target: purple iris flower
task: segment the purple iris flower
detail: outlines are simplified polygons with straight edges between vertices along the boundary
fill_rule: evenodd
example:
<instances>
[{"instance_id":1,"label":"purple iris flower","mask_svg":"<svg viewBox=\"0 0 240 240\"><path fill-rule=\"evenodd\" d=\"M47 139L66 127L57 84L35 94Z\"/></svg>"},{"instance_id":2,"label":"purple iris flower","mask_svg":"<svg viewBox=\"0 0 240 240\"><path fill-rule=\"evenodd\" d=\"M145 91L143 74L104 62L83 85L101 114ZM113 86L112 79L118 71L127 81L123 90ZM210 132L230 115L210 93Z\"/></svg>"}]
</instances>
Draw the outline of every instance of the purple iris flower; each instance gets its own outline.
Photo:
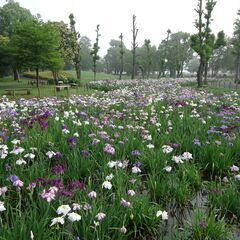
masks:
<instances>
[{"instance_id":1,"label":"purple iris flower","mask_svg":"<svg viewBox=\"0 0 240 240\"><path fill-rule=\"evenodd\" d=\"M141 155L140 151L138 150L133 150L132 153L133 156L137 156Z\"/></svg>"}]
</instances>

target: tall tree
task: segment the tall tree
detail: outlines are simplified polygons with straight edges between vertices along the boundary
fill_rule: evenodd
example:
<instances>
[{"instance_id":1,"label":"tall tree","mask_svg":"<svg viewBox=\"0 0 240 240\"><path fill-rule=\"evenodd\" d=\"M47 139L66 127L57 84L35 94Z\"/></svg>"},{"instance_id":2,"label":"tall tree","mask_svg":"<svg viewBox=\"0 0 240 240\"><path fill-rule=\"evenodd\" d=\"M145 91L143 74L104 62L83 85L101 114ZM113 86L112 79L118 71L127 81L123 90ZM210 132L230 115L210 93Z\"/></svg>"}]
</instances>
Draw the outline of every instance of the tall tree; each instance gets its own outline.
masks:
<instances>
[{"instance_id":1,"label":"tall tree","mask_svg":"<svg viewBox=\"0 0 240 240\"><path fill-rule=\"evenodd\" d=\"M210 26L212 19L211 20L212 14L212 12L216 4L216 1L212 0L206 0L206 4L204 12L204 7L203 0L198 0L198 4L197 9L194 10L198 13L198 18L195 22L195 27L197 28L198 32L198 33L191 36L191 46L195 52L199 55L200 59L199 70L198 68L197 77L198 87L202 87L203 83L203 74L205 70L207 64L213 51L214 47L214 42L215 38L213 34L211 32ZM204 20L205 17L205 22Z\"/></svg>"},{"instance_id":2,"label":"tall tree","mask_svg":"<svg viewBox=\"0 0 240 240\"><path fill-rule=\"evenodd\" d=\"M234 47L234 51L233 52L236 57L236 67L235 82L238 83L240 82L240 18L238 18L235 22L234 25L234 34L233 38L232 43ZM240 9L237 14L240 17Z\"/></svg>"},{"instance_id":3,"label":"tall tree","mask_svg":"<svg viewBox=\"0 0 240 240\"><path fill-rule=\"evenodd\" d=\"M99 29L100 25L97 25L96 30L96 35L97 33L95 44L94 42L93 48L90 54L92 55L93 59L93 69L94 77L94 81L96 81L96 76L97 66L97 62L100 58L98 54L100 48L99 45L99 36L100 38Z\"/></svg>"},{"instance_id":4,"label":"tall tree","mask_svg":"<svg viewBox=\"0 0 240 240\"><path fill-rule=\"evenodd\" d=\"M136 27L136 17L137 16L133 15L132 22L132 32L133 36L132 49L132 77L130 78L134 79L135 78L136 68L136 50L138 46L137 42L136 42L138 31L138 29Z\"/></svg>"},{"instance_id":5,"label":"tall tree","mask_svg":"<svg viewBox=\"0 0 240 240\"><path fill-rule=\"evenodd\" d=\"M26 22L19 24L17 28L14 36L11 43L11 48L13 53L15 57L15 61L22 64L23 66L28 67L35 68L36 72L37 87L40 95L39 82L39 70L44 68L57 69L61 61L59 50L59 37L58 33L54 27L50 24L36 21L26 21Z\"/></svg>"},{"instance_id":6,"label":"tall tree","mask_svg":"<svg viewBox=\"0 0 240 240\"><path fill-rule=\"evenodd\" d=\"M150 39L145 39L144 44L145 47L147 51L147 79L149 79L151 69L152 63L152 58L151 47L151 43Z\"/></svg>"},{"instance_id":7,"label":"tall tree","mask_svg":"<svg viewBox=\"0 0 240 240\"><path fill-rule=\"evenodd\" d=\"M168 49L167 53L166 58L168 61L166 65L170 71L170 77L182 77L183 75L183 70L184 66L192 57L192 50L190 46L190 34L183 32L179 32L171 34L168 44Z\"/></svg>"},{"instance_id":8,"label":"tall tree","mask_svg":"<svg viewBox=\"0 0 240 240\"><path fill-rule=\"evenodd\" d=\"M142 76L142 78L145 78L149 79L150 74L153 69L153 61L154 57L156 54L156 48L155 46L151 46L151 42L149 39L145 39L144 44L140 47L137 50L137 65L141 72Z\"/></svg>"},{"instance_id":9,"label":"tall tree","mask_svg":"<svg viewBox=\"0 0 240 240\"><path fill-rule=\"evenodd\" d=\"M82 36L80 40L81 42L81 62L82 70L88 71L89 70L92 68L92 58L90 54L91 52L91 41L87 36L83 36L83 38Z\"/></svg>"},{"instance_id":10,"label":"tall tree","mask_svg":"<svg viewBox=\"0 0 240 240\"><path fill-rule=\"evenodd\" d=\"M18 3L13 0L9 0L3 7L0 7L0 34L4 37L8 37L11 42L12 37L14 36L15 32L16 25L23 22L34 18L30 12L30 11L26 9L21 7ZM17 66L14 60L10 55L9 51L8 54L8 65L10 62L11 68L12 66L13 72L14 80L20 80L19 73L18 69L19 65ZM5 64L7 64L6 61Z\"/></svg>"},{"instance_id":11,"label":"tall tree","mask_svg":"<svg viewBox=\"0 0 240 240\"><path fill-rule=\"evenodd\" d=\"M72 63L73 65L74 54L74 50L72 47L73 35L67 24L66 25L63 21L57 22L50 22L49 20L49 24L50 24L54 27L55 27L58 32L60 37L60 41L59 50L61 54L61 56L67 64L68 63Z\"/></svg>"},{"instance_id":12,"label":"tall tree","mask_svg":"<svg viewBox=\"0 0 240 240\"><path fill-rule=\"evenodd\" d=\"M80 35L76 30L75 26L76 22L75 23L74 15L72 14L69 15L70 23L70 27L72 35L71 40L71 47L73 51L74 54L73 59L74 64L76 72L77 78L77 79L81 80L81 57L80 52L81 48L80 41Z\"/></svg>"},{"instance_id":13,"label":"tall tree","mask_svg":"<svg viewBox=\"0 0 240 240\"><path fill-rule=\"evenodd\" d=\"M123 34L121 33L119 37L120 41L120 52L119 50L120 56L120 71L119 78L121 81L122 77L123 70L124 64L123 60L124 52L125 52L124 49L123 38Z\"/></svg>"},{"instance_id":14,"label":"tall tree","mask_svg":"<svg viewBox=\"0 0 240 240\"><path fill-rule=\"evenodd\" d=\"M208 72L209 62L214 53L215 52L220 48L226 46L226 37L224 32L222 31L220 31L217 36L216 42L214 37L212 37L211 47L210 47L206 56L206 60L204 72L204 84L207 84L207 78Z\"/></svg>"},{"instance_id":15,"label":"tall tree","mask_svg":"<svg viewBox=\"0 0 240 240\"><path fill-rule=\"evenodd\" d=\"M9 63L8 65L9 59L9 54L7 50L8 49L9 41L10 41L8 37L0 35L0 77L2 77L8 73L10 68Z\"/></svg>"},{"instance_id":16,"label":"tall tree","mask_svg":"<svg viewBox=\"0 0 240 240\"><path fill-rule=\"evenodd\" d=\"M120 73L121 67L121 57L120 50L121 52L120 44L121 46L121 41L113 39L110 42L110 47L107 51L107 53L105 56L105 60L107 64L107 72L114 72L115 75L119 73Z\"/></svg>"},{"instance_id":17,"label":"tall tree","mask_svg":"<svg viewBox=\"0 0 240 240\"><path fill-rule=\"evenodd\" d=\"M171 31L169 28L167 31L167 35L166 39L164 39L158 49L159 53L160 62L159 63L159 71L158 78L163 77L165 77L166 67L167 62L168 62L167 58L169 42L169 38L171 33Z\"/></svg>"}]
</instances>

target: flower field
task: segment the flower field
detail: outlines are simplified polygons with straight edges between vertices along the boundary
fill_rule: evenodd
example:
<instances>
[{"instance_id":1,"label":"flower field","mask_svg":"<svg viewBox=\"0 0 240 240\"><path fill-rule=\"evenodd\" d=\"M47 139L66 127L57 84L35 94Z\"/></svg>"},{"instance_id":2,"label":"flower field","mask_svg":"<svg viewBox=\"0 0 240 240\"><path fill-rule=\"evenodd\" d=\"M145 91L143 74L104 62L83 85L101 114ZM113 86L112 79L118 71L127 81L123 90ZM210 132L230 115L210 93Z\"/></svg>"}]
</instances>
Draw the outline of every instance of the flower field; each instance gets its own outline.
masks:
<instances>
[{"instance_id":1,"label":"flower field","mask_svg":"<svg viewBox=\"0 0 240 240\"><path fill-rule=\"evenodd\" d=\"M240 118L240 99L238 94L233 92L218 96L207 90L198 90L181 86L182 80L137 80L133 81L103 81L91 83L92 87L103 91L91 96L72 96L68 99L59 99L55 98L10 100L5 97L0 99L0 157L1 161L0 190L0 240L24 240L28 239L45 240L116 240L127 239L131 240L190 239L199 240L208 239L219 240L240 239L238 228L240 216L240 140L239 136Z\"/></svg>"}]
</instances>

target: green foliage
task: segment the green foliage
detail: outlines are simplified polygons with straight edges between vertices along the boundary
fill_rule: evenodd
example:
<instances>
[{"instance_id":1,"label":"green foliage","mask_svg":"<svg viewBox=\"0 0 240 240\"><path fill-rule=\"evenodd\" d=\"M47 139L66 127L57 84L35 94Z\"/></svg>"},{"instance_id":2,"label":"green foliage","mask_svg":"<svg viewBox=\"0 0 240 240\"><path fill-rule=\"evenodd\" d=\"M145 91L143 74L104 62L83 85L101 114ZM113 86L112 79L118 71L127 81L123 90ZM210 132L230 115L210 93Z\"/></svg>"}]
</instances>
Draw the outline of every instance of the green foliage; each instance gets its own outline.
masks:
<instances>
[{"instance_id":1,"label":"green foliage","mask_svg":"<svg viewBox=\"0 0 240 240\"><path fill-rule=\"evenodd\" d=\"M173 77L182 77L183 75L183 69L185 65L192 57L193 52L192 51L190 45L190 34L183 32L179 32L171 34L170 39L168 43L169 49L167 53L166 58L168 61L166 65L167 65L170 71L170 76Z\"/></svg>"},{"instance_id":2,"label":"green foliage","mask_svg":"<svg viewBox=\"0 0 240 240\"><path fill-rule=\"evenodd\" d=\"M9 74L10 67L11 68L16 68L16 63L14 59L14 57L11 53L9 49L9 44L16 31L16 26L27 20L33 20L34 17L31 15L30 11L24 8L20 7L19 3L16 2L12 0L11 0L1 7L0 8L0 61L0 75L4 75Z\"/></svg>"},{"instance_id":3,"label":"green foliage","mask_svg":"<svg viewBox=\"0 0 240 240\"><path fill-rule=\"evenodd\" d=\"M13 38L11 42L11 49L15 60L18 65L26 67L30 67L35 69L44 68L58 68L61 64L61 60L59 52L59 37L58 33L55 29L51 24L34 21L27 21L18 25L16 29L16 33Z\"/></svg>"},{"instance_id":4,"label":"green foliage","mask_svg":"<svg viewBox=\"0 0 240 240\"><path fill-rule=\"evenodd\" d=\"M81 49L80 53L81 57L81 66L82 70L88 71L89 70L92 68L92 58L90 54L91 52L91 40L86 36L82 36L80 40L81 44Z\"/></svg>"},{"instance_id":5,"label":"green foliage","mask_svg":"<svg viewBox=\"0 0 240 240\"><path fill-rule=\"evenodd\" d=\"M189 238L196 240L227 240L232 239L230 233L227 229L226 225L222 219L215 219L214 213L211 213L208 215L202 211L201 212L200 210L195 212L194 218L190 225L191 237Z\"/></svg>"},{"instance_id":6,"label":"green foliage","mask_svg":"<svg viewBox=\"0 0 240 240\"><path fill-rule=\"evenodd\" d=\"M69 44L69 46L73 53L73 60L72 58L75 67L77 78L77 79L81 80L81 60L80 51L81 49L80 34L76 31L75 26L76 21L75 23L74 15L72 14L69 15L70 22L70 26L71 32L69 40L68 38Z\"/></svg>"},{"instance_id":7,"label":"green foliage","mask_svg":"<svg viewBox=\"0 0 240 240\"><path fill-rule=\"evenodd\" d=\"M235 21L234 26L234 34L232 42L233 46L234 46L233 51L233 52L236 56L236 71L235 82L239 82L240 80L240 18L239 18ZM240 17L240 9L238 12L238 16Z\"/></svg>"},{"instance_id":8,"label":"green foliage","mask_svg":"<svg viewBox=\"0 0 240 240\"><path fill-rule=\"evenodd\" d=\"M16 25L27 20L31 20L34 18L33 17L29 10L26 9L21 7L18 2L13 1L15 0L10 0L2 7L0 7L0 35L7 36L11 37L15 32L15 29Z\"/></svg>"},{"instance_id":9,"label":"green foliage","mask_svg":"<svg viewBox=\"0 0 240 240\"><path fill-rule=\"evenodd\" d=\"M119 50L120 56L120 72L119 77L120 81L122 79L122 75L124 68L124 53L125 53L123 41L123 35L121 32L121 35L119 36L120 42L120 46L119 46L120 48L120 52Z\"/></svg>"},{"instance_id":10,"label":"green foliage","mask_svg":"<svg viewBox=\"0 0 240 240\"><path fill-rule=\"evenodd\" d=\"M100 58L98 54L100 48L99 45L99 36L100 38L99 29L100 25L97 25L96 30L96 34L97 34L95 43L93 44L93 48L91 52L89 53L92 55L93 61L93 66L94 78L94 82L96 79L97 63L97 62Z\"/></svg>"},{"instance_id":11,"label":"green foliage","mask_svg":"<svg viewBox=\"0 0 240 240\"><path fill-rule=\"evenodd\" d=\"M137 63L136 56L136 50L138 46L138 44L136 40L137 39L138 31L136 24L136 15L133 15L132 20L132 38L133 36L132 44L132 74L131 79L134 79L135 78L136 70L136 61Z\"/></svg>"},{"instance_id":12,"label":"green foliage","mask_svg":"<svg viewBox=\"0 0 240 240\"><path fill-rule=\"evenodd\" d=\"M143 46L137 48L137 64L140 69L142 73L142 77L145 78L145 75L148 80L150 73L153 69L153 65L154 57L157 51L155 46L151 46L151 42L150 39L145 39Z\"/></svg>"},{"instance_id":13,"label":"green foliage","mask_svg":"<svg viewBox=\"0 0 240 240\"><path fill-rule=\"evenodd\" d=\"M212 20L212 12L216 4L216 1L212 0L206 0L205 11L204 10L203 4L203 0L198 0L198 8L195 10L198 15L198 18L195 22L195 27L197 28L198 32L198 33L191 36L191 46L194 51L199 55L200 59L200 63L197 76L198 86L202 87L203 82L202 79L204 71L205 71L205 82L206 80L206 75L208 62L213 52L215 44L215 38L214 34L211 33L210 25Z\"/></svg>"},{"instance_id":14,"label":"green foliage","mask_svg":"<svg viewBox=\"0 0 240 240\"><path fill-rule=\"evenodd\" d=\"M240 55L240 18L239 18L235 21L234 26L234 33L232 41L232 43L234 47L234 54L238 55L239 53ZM238 12L238 16L240 17L240 9Z\"/></svg>"},{"instance_id":15,"label":"green foliage","mask_svg":"<svg viewBox=\"0 0 240 240\"><path fill-rule=\"evenodd\" d=\"M211 189L210 190L208 198L210 204L213 208L218 209L222 216L224 216L230 220L228 221L233 221L240 218L240 193L239 184L235 181L234 181L229 184L226 184L222 186L220 184Z\"/></svg>"},{"instance_id":16,"label":"green foliage","mask_svg":"<svg viewBox=\"0 0 240 240\"><path fill-rule=\"evenodd\" d=\"M217 49L223 46L226 46L227 45L227 41L224 31L220 31L217 36L217 39L215 43L214 48Z\"/></svg>"},{"instance_id":17,"label":"green foliage","mask_svg":"<svg viewBox=\"0 0 240 240\"><path fill-rule=\"evenodd\" d=\"M60 40L59 45L59 49L61 56L64 60L64 61L69 63L73 63L74 53L71 42L73 36L71 30L67 27L69 26L62 21L60 22L48 22L54 27L55 27L59 34Z\"/></svg>"}]
</instances>

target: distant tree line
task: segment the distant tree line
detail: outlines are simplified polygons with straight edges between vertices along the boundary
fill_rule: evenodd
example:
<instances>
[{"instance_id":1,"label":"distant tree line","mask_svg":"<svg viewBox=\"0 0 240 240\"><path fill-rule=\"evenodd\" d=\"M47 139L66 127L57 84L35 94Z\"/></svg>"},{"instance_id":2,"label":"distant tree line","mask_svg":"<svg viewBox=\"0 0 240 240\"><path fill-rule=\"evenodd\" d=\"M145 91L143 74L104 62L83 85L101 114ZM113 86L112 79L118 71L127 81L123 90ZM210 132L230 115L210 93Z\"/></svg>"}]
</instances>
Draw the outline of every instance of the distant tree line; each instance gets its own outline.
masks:
<instances>
[{"instance_id":1,"label":"distant tree line","mask_svg":"<svg viewBox=\"0 0 240 240\"><path fill-rule=\"evenodd\" d=\"M124 35L121 33L118 39L112 39L106 55L102 58L99 55L100 46L99 41L101 36L100 31L100 25L96 26L96 40L93 45L87 36L81 36L76 27L75 19L73 14L69 14L69 24L62 22L43 22L40 16L33 16L29 10L21 7L18 3L13 0L8 0L6 4L0 8L0 76L8 75L12 71L15 80L19 80L20 77L19 72L30 69L36 71L37 85L39 81L39 70L52 70L54 81L58 81L58 72L62 69L70 70L75 69L77 79L81 80L81 70L93 70L93 80L95 80L97 71L103 71L117 75L120 80L124 74L135 78L159 78L168 76L174 78L184 77L184 71L188 71L189 74L196 74L199 87L207 83L207 77L228 74L235 75L235 82L240 81L240 10L238 13L239 18L234 22L234 32L233 37L227 37L222 30L216 37L211 31L212 14L215 6L217 2L213 0L197 0L198 4L195 10L198 16L195 22L197 33L192 35L185 32L179 32L173 33L169 28L166 32L166 36L157 47L153 45L150 39L146 39L142 45L138 45L138 36L139 30L137 26L136 16L132 15L132 36L131 49L127 49L124 40Z\"/></svg>"}]
</instances>

